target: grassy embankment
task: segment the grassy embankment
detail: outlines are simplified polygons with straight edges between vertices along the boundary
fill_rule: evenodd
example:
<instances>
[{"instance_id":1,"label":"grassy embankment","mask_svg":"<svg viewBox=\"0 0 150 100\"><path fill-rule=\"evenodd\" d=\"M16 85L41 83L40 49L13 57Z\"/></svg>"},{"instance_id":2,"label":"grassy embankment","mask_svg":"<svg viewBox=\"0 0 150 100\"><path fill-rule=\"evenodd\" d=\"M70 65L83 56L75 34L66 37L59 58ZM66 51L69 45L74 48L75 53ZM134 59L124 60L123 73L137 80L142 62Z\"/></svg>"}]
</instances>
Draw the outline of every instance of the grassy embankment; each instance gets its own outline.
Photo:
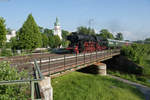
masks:
<instances>
[{"instance_id":1,"label":"grassy embankment","mask_svg":"<svg viewBox=\"0 0 150 100\"><path fill-rule=\"evenodd\" d=\"M129 59L134 62L138 65L143 67L143 71L142 74L136 75L137 74L133 74L129 73L131 74L122 71L116 70L117 71L108 70L108 73L112 75L113 75L126 79L142 84L150 87L150 81L149 83L150 77L150 53L149 49L150 45L145 45L137 44L139 45L134 45L123 50L125 51L122 52L127 53L122 55L126 56Z\"/></svg>"},{"instance_id":2,"label":"grassy embankment","mask_svg":"<svg viewBox=\"0 0 150 100\"><path fill-rule=\"evenodd\" d=\"M134 87L132 87L126 84L111 78L107 76L94 75L77 72L73 72L66 75L53 79L52 82L53 87L54 91L54 100L144 100L144 98L142 94Z\"/></svg>"}]
</instances>

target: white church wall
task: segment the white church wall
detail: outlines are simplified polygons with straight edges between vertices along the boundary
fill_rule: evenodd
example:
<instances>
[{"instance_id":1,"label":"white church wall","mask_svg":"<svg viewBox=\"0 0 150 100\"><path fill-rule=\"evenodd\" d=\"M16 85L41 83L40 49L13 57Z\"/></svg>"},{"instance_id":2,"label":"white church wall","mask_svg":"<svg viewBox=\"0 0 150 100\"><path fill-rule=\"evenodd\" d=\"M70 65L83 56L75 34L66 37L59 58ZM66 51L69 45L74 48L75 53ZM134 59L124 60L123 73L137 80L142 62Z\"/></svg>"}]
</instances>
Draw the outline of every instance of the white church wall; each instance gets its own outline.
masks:
<instances>
[{"instance_id":1,"label":"white church wall","mask_svg":"<svg viewBox=\"0 0 150 100\"><path fill-rule=\"evenodd\" d=\"M7 38L6 42L10 42L10 40L11 38L16 36L16 31L14 30L12 31L11 32L11 33L6 35L6 40Z\"/></svg>"}]
</instances>

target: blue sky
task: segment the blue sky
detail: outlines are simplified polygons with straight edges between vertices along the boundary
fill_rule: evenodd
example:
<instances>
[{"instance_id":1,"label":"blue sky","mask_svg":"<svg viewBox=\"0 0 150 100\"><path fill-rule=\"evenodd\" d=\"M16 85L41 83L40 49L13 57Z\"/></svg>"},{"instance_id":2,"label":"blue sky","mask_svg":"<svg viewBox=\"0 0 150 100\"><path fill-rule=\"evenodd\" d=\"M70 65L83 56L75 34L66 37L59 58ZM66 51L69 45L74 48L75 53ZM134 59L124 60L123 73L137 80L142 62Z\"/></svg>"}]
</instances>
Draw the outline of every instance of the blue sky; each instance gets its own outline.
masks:
<instances>
[{"instance_id":1,"label":"blue sky","mask_svg":"<svg viewBox=\"0 0 150 100\"><path fill-rule=\"evenodd\" d=\"M145 39L146 37L150 37L150 0L0 0L0 16L4 17L5 18L7 27L9 27L16 30L20 28L27 17L29 13L32 13L38 25L44 27L52 29L53 28L53 24L55 21L56 17L58 17L60 21L61 27L63 29L71 31L75 31L78 26L89 26L88 22L91 18L92 19L91 26L93 28L97 31L98 31L104 28L109 29L115 36L116 32L122 32L125 38L130 40Z\"/></svg>"}]
</instances>

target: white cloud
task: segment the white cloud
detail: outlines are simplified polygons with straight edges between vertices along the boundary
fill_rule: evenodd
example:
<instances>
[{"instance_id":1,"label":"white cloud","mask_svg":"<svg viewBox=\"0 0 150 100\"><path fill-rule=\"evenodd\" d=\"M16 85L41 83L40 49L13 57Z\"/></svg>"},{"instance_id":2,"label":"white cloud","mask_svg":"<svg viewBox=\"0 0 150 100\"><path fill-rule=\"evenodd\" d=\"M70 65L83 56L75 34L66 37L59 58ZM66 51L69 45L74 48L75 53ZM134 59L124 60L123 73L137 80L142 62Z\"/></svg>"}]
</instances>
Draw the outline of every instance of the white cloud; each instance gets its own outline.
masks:
<instances>
[{"instance_id":1,"label":"white cloud","mask_svg":"<svg viewBox=\"0 0 150 100\"><path fill-rule=\"evenodd\" d=\"M146 38L150 37L150 32L138 32L124 31L120 31L116 32L113 32L115 36L118 32L121 32L123 34L124 40L129 40L133 41L138 40L144 40Z\"/></svg>"}]
</instances>

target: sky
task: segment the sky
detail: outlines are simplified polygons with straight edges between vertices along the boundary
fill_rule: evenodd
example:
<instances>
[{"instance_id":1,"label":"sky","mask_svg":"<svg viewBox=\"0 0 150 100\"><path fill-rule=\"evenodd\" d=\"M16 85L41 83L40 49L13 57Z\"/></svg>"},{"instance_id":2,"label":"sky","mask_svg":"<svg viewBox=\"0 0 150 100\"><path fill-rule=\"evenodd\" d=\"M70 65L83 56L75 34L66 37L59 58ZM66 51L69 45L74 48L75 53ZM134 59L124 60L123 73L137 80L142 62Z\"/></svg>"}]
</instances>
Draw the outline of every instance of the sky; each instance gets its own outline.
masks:
<instances>
[{"instance_id":1,"label":"sky","mask_svg":"<svg viewBox=\"0 0 150 100\"><path fill-rule=\"evenodd\" d=\"M6 21L6 26L12 29L19 30L17 29L21 28L28 15L28 14L32 13L33 17L34 17L37 24L42 27L51 29L54 27L54 23L56 19L57 16L58 18L62 29L70 31L76 31L76 28L80 26L92 27L93 28L98 32L102 29L107 29L115 35L118 32L122 32L124 36L124 39L129 40L137 40L144 39L150 37L150 0L0 0L0 16L3 17ZM88 23L90 22L91 24Z\"/></svg>"}]
</instances>

